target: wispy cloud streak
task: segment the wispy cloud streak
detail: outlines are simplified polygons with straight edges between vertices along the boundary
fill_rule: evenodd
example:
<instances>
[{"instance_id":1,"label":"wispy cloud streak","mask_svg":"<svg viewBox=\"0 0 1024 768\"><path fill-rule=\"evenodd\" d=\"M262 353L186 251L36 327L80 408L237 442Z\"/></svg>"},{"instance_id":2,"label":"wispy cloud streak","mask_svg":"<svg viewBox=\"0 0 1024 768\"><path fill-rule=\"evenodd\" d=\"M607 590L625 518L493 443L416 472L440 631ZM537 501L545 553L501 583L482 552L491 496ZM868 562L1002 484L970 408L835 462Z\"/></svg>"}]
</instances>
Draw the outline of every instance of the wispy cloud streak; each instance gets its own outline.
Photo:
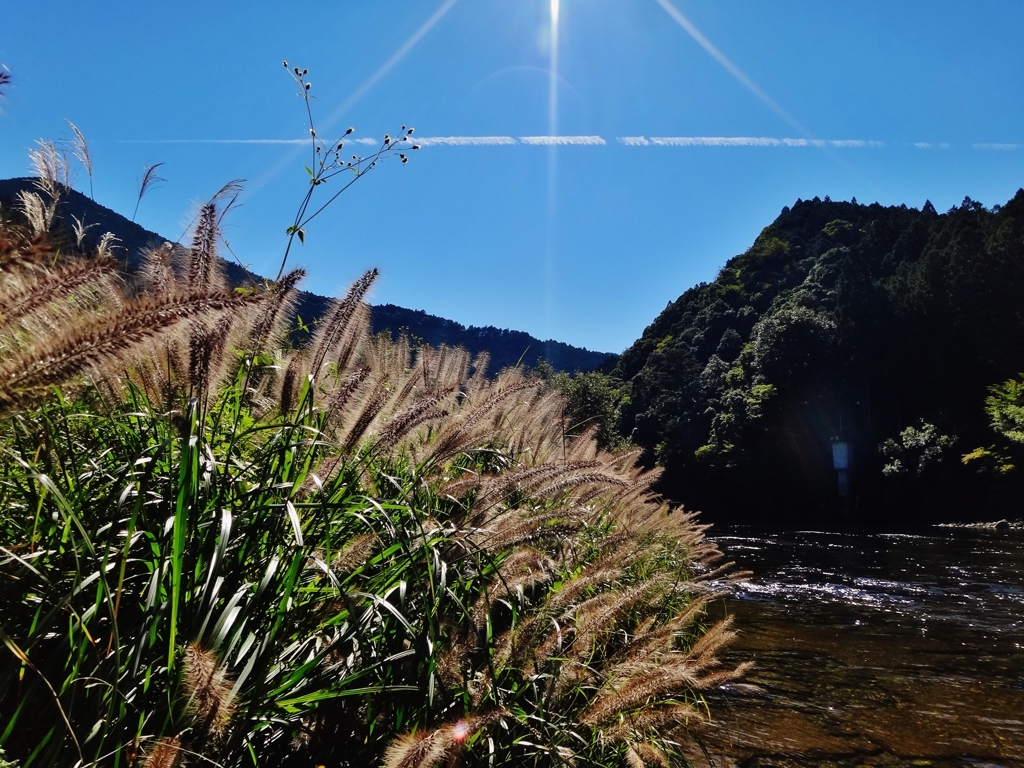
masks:
<instances>
[{"instance_id":1,"label":"wispy cloud streak","mask_svg":"<svg viewBox=\"0 0 1024 768\"><path fill-rule=\"evenodd\" d=\"M564 136L556 135L554 136L527 136L519 137L519 142L528 145L553 146L573 145L586 146L592 146L605 145L606 141L603 137L594 135L590 136Z\"/></svg>"},{"instance_id":2,"label":"wispy cloud streak","mask_svg":"<svg viewBox=\"0 0 1024 768\"><path fill-rule=\"evenodd\" d=\"M624 145L633 147L640 146L664 146L687 147L703 146L710 147L814 147L859 148L870 147L875 148L884 146L884 142L863 140L833 140L763 137L685 136L663 137L627 136L617 138Z\"/></svg>"},{"instance_id":3,"label":"wispy cloud streak","mask_svg":"<svg viewBox=\"0 0 1024 768\"><path fill-rule=\"evenodd\" d=\"M416 137L414 142L422 147L439 146L497 146L516 145L517 141L513 137L507 136L444 136L440 137Z\"/></svg>"},{"instance_id":4,"label":"wispy cloud streak","mask_svg":"<svg viewBox=\"0 0 1024 768\"><path fill-rule=\"evenodd\" d=\"M632 135L615 137L615 141L626 147L769 147L862 149L887 147L885 141L857 139L814 139L760 136L653 136ZM505 135L489 136L423 136L409 137L409 145L416 144L424 148L441 146L456 147L491 146L605 146L609 141L598 135L559 135L514 137ZM123 144L208 145L309 145L309 137L289 139L268 138L194 139L125 139L118 142ZM1024 148L1022 143L972 143L971 149L990 151L1011 151ZM346 139L345 145L383 146L383 138L360 137ZM951 149L950 143L914 142L901 146L911 146L917 149Z\"/></svg>"},{"instance_id":5,"label":"wispy cloud streak","mask_svg":"<svg viewBox=\"0 0 1024 768\"><path fill-rule=\"evenodd\" d=\"M829 140L827 143L831 146L839 148L857 148L870 147L875 148L884 146L884 142L871 140L867 141L857 139L859 140Z\"/></svg>"},{"instance_id":6,"label":"wispy cloud streak","mask_svg":"<svg viewBox=\"0 0 1024 768\"><path fill-rule=\"evenodd\" d=\"M233 144L250 145L286 145L309 144L310 138L301 139L153 139L121 140L117 143L138 144L214 144L229 145Z\"/></svg>"},{"instance_id":7,"label":"wispy cloud streak","mask_svg":"<svg viewBox=\"0 0 1024 768\"><path fill-rule=\"evenodd\" d=\"M783 143L780 139L768 137L718 137L696 136L678 136L674 137L654 137L650 138L650 144L657 146L709 146L724 147L747 146L779 146Z\"/></svg>"},{"instance_id":8,"label":"wispy cloud streak","mask_svg":"<svg viewBox=\"0 0 1024 768\"><path fill-rule=\"evenodd\" d=\"M781 140L785 146L796 147L803 147L807 146L820 147L826 146L826 141L819 139L801 139L785 138Z\"/></svg>"}]
</instances>

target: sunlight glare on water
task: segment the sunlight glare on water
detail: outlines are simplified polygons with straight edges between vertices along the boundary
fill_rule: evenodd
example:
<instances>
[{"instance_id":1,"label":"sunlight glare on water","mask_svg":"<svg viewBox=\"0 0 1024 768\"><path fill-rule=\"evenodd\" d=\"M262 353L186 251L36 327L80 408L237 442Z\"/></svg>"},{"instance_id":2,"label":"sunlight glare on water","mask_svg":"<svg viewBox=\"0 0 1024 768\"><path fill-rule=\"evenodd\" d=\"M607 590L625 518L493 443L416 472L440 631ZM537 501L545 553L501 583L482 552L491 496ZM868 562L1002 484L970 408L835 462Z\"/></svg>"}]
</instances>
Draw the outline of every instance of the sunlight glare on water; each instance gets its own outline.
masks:
<instances>
[{"instance_id":1,"label":"sunlight glare on water","mask_svg":"<svg viewBox=\"0 0 1024 768\"><path fill-rule=\"evenodd\" d=\"M741 634L733 650L737 660L753 658L757 666L742 685L708 694L715 721L705 744L745 765L784 766L832 764L838 768L927 765L937 768L976 768L980 765L1024 768L1024 618L1024 536L981 531L930 529L914 534L821 531L773 532L715 527L715 537L727 557L754 574L740 586L726 607Z\"/></svg>"}]
</instances>

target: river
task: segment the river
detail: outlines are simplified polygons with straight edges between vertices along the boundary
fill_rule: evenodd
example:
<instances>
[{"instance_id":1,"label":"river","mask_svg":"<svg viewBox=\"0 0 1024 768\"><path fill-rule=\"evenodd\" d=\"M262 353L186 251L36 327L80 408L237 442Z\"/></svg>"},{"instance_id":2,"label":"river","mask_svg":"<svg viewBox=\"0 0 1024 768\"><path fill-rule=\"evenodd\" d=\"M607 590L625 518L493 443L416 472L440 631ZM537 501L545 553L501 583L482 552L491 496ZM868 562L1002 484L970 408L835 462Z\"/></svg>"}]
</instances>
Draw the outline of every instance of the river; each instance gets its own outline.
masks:
<instances>
[{"instance_id":1,"label":"river","mask_svg":"<svg viewBox=\"0 0 1024 768\"><path fill-rule=\"evenodd\" d=\"M1024 768L1024 532L933 528L914 534L830 532L763 533L747 528L714 527L709 533L731 561L754 574L719 608L732 614L741 635L727 654L734 661L752 658L758 667L740 683L732 683L706 696L714 719L701 738L707 753L694 762L719 766L916 766L994 768Z\"/></svg>"}]
</instances>

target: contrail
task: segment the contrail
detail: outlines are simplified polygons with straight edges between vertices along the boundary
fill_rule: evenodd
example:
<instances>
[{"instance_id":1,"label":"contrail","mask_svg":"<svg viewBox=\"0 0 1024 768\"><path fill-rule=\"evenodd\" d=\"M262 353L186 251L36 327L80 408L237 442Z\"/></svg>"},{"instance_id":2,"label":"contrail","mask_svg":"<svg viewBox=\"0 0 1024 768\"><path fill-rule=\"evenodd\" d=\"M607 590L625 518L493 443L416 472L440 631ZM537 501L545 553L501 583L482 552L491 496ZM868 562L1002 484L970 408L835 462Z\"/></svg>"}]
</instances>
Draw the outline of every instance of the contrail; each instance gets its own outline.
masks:
<instances>
[{"instance_id":1,"label":"contrail","mask_svg":"<svg viewBox=\"0 0 1024 768\"><path fill-rule=\"evenodd\" d=\"M789 146L807 146L822 147L826 146L826 141L819 139L798 139L786 138L782 140L784 145Z\"/></svg>"},{"instance_id":2,"label":"contrail","mask_svg":"<svg viewBox=\"0 0 1024 768\"><path fill-rule=\"evenodd\" d=\"M817 139L759 136L654 136L632 135L615 137L615 141L626 147L764 147L818 148L827 147L845 149L887 147L885 141L858 139ZM533 146L605 146L609 141L598 135L496 136L425 136L409 137L409 145L416 144L422 147ZM244 145L309 145L310 137L289 139L271 138L194 139L125 139L116 141L121 144ZM1011 151L1024 148L1022 143L972 143L971 149L991 151ZM361 137L346 139L345 145L383 146L383 138ZM905 145L920 149L951 149L950 143L914 142Z\"/></svg>"},{"instance_id":3,"label":"contrail","mask_svg":"<svg viewBox=\"0 0 1024 768\"><path fill-rule=\"evenodd\" d=\"M116 143L129 144L237 144L260 145L281 145L304 144L309 143L309 138L301 139L182 139L120 140Z\"/></svg>"},{"instance_id":4,"label":"contrail","mask_svg":"<svg viewBox=\"0 0 1024 768\"><path fill-rule=\"evenodd\" d=\"M878 141L850 140L829 140L828 144L834 147L846 148L847 147L879 147L884 146L884 142Z\"/></svg>"},{"instance_id":5,"label":"contrail","mask_svg":"<svg viewBox=\"0 0 1024 768\"><path fill-rule=\"evenodd\" d=\"M412 141L422 147L439 146L494 146L517 145L516 139L509 136L445 136L443 137L417 137Z\"/></svg>"},{"instance_id":6,"label":"contrail","mask_svg":"<svg viewBox=\"0 0 1024 768\"><path fill-rule=\"evenodd\" d=\"M781 139L766 137L714 137L692 136L679 136L677 137L651 137L650 143L657 146L719 146L723 147L738 146L779 146L783 143Z\"/></svg>"},{"instance_id":7,"label":"contrail","mask_svg":"<svg viewBox=\"0 0 1024 768\"><path fill-rule=\"evenodd\" d=\"M786 111L734 64L720 51L680 12L667 0L655 0L696 42L736 79L768 107L800 133L806 135L810 135L809 131Z\"/></svg>"},{"instance_id":8,"label":"contrail","mask_svg":"<svg viewBox=\"0 0 1024 768\"><path fill-rule=\"evenodd\" d=\"M311 139L307 138L284 139L268 138L242 139L163 139L141 140L121 140L117 143L148 144L191 144L226 145L310 145ZM346 143L375 146L383 143L383 139L369 138L360 138L348 139Z\"/></svg>"},{"instance_id":9,"label":"contrail","mask_svg":"<svg viewBox=\"0 0 1024 768\"><path fill-rule=\"evenodd\" d=\"M569 145L578 145L589 146L602 145L606 144L606 140L599 136L568 136L551 135L547 136L529 136L519 137L519 142L528 145L554 146Z\"/></svg>"},{"instance_id":10,"label":"contrail","mask_svg":"<svg viewBox=\"0 0 1024 768\"><path fill-rule=\"evenodd\" d=\"M697 146L720 147L774 147L778 146L797 147L817 147L856 148L871 147L875 148L884 146L884 142L854 139L832 140L792 138L759 137L689 136L659 137L626 136L617 138L623 145L632 147L643 146L667 146L690 147Z\"/></svg>"}]
</instances>

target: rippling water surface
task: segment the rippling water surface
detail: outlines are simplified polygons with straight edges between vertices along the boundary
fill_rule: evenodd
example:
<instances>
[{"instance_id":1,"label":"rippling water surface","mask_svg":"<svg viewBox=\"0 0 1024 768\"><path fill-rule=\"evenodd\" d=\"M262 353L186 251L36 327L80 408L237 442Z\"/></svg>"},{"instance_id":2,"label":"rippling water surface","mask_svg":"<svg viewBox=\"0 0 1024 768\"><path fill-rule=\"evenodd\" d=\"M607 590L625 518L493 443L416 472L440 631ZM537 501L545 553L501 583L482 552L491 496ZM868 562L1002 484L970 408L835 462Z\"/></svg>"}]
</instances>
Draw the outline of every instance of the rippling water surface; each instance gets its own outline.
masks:
<instances>
[{"instance_id":1,"label":"rippling water surface","mask_svg":"<svg viewBox=\"0 0 1024 768\"><path fill-rule=\"evenodd\" d=\"M743 681L708 697L715 722L704 741L715 765L774 766L835 765L914 765L1024 768L1024 532L933 529L917 535L820 532L759 533L749 529L717 527L710 532L731 561L754 574L725 605L744 634L729 654L736 659L754 658L758 669Z\"/></svg>"}]
</instances>

